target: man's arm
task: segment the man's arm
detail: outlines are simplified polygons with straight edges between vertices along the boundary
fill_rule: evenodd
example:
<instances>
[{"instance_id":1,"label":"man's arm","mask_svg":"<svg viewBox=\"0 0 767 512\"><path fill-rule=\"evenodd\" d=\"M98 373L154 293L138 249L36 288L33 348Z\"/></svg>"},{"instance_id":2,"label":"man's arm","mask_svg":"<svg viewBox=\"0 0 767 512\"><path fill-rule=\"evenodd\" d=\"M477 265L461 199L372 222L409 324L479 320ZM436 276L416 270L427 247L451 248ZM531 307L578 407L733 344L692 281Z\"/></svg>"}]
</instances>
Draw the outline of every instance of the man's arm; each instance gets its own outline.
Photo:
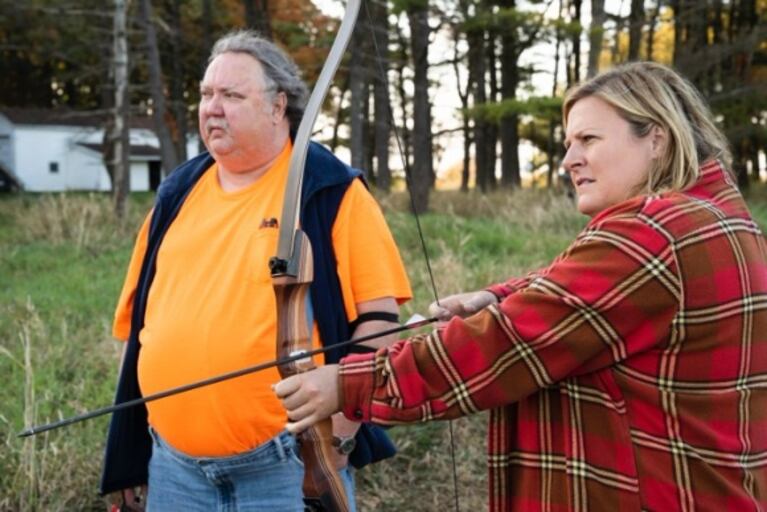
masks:
<instances>
[{"instance_id":1,"label":"man's arm","mask_svg":"<svg viewBox=\"0 0 767 512\"><path fill-rule=\"evenodd\" d=\"M396 300L392 297L385 297L356 304L358 314L377 312L382 312L397 315L399 310ZM343 438L353 437L360 427L360 423L347 419L341 412L332 416L333 428L333 434L338 437ZM398 326L395 322L384 320L369 320L358 325L352 334L352 338L373 334ZM375 349L390 345L397 341L396 333L387 336L370 340L360 344ZM348 466L348 456L337 453L333 459L338 469Z\"/></svg>"},{"instance_id":2,"label":"man's arm","mask_svg":"<svg viewBox=\"0 0 767 512\"><path fill-rule=\"evenodd\" d=\"M127 341L130 333L130 325L133 308L133 301L147 244L149 227L153 211L150 210L138 232L114 316L112 335L123 345L118 368L118 376L122 369L128 345ZM147 485L134 488L127 488L110 494L110 501L116 506L123 505L127 510L136 511L143 511L147 493Z\"/></svg>"},{"instance_id":3,"label":"man's arm","mask_svg":"<svg viewBox=\"0 0 767 512\"><path fill-rule=\"evenodd\" d=\"M380 312L398 315L399 309L397 302L393 297L383 297L383 298L371 300L356 304L358 315L362 315L366 313ZM384 320L378 320L372 319L359 324L352 334L352 338L356 338L377 333L398 326L396 322ZM373 339L360 344L377 349L382 347L391 345L398 339L395 333L387 336Z\"/></svg>"}]
</instances>

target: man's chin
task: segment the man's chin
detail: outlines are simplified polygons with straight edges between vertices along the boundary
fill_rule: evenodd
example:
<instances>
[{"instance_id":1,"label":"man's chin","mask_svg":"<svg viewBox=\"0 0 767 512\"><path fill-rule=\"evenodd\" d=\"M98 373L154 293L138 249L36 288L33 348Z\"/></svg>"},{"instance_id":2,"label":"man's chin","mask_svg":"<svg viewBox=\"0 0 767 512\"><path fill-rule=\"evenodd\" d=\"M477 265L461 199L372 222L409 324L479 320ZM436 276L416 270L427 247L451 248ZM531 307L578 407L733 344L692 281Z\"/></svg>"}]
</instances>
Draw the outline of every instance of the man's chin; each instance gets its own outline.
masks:
<instances>
[{"instance_id":1,"label":"man's chin","mask_svg":"<svg viewBox=\"0 0 767 512\"><path fill-rule=\"evenodd\" d=\"M218 159L227 155L231 153L233 149L231 145L226 143L222 143L222 141L209 140L206 146L211 154L214 158Z\"/></svg>"}]
</instances>

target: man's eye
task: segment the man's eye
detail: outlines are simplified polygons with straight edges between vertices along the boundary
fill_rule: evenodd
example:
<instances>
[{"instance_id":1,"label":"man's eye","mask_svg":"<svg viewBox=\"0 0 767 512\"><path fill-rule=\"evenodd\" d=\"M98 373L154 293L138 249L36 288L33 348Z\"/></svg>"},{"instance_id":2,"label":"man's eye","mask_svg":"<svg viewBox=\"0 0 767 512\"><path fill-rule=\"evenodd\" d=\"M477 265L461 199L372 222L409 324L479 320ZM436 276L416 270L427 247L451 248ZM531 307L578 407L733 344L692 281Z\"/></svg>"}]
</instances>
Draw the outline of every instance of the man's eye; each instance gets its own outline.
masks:
<instances>
[{"instance_id":1,"label":"man's eye","mask_svg":"<svg viewBox=\"0 0 767 512\"><path fill-rule=\"evenodd\" d=\"M212 92L208 91L202 91L201 90L200 95L203 98L208 99L212 97Z\"/></svg>"}]
</instances>

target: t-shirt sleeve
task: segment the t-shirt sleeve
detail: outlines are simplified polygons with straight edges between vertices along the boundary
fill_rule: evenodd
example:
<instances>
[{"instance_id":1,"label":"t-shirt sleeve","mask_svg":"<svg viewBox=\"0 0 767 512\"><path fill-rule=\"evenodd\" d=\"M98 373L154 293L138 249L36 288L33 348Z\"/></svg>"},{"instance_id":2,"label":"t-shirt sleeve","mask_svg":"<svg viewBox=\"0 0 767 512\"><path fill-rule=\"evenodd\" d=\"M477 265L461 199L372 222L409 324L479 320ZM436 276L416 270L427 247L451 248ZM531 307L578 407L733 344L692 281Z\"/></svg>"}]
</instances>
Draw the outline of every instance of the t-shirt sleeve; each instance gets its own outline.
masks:
<instances>
[{"instance_id":1,"label":"t-shirt sleeve","mask_svg":"<svg viewBox=\"0 0 767 512\"><path fill-rule=\"evenodd\" d=\"M130 334L133 301L147 245L149 225L152 214L151 211L146 217L138 233L124 282L117 304L113 322L112 335L119 340L126 341Z\"/></svg>"},{"instance_id":2,"label":"t-shirt sleeve","mask_svg":"<svg viewBox=\"0 0 767 512\"><path fill-rule=\"evenodd\" d=\"M380 207L361 181L355 179L349 187L341 203L333 228L333 241L346 312L350 320L354 320L357 316L355 304L385 297L393 297L401 304L412 297L409 281L397 247Z\"/></svg>"}]
</instances>

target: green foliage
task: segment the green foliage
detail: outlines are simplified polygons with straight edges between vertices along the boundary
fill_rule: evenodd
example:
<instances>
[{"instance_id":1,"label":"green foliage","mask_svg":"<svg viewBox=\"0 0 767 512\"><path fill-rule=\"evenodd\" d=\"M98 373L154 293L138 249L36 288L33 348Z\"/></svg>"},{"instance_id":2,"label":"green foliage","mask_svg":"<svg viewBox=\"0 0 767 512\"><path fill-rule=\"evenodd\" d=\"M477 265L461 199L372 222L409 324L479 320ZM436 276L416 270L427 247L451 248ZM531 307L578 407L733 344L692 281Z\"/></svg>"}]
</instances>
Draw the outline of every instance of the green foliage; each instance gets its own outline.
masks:
<instances>
[{"instance_id":1,"label":"green foliage","mask_svg":"<svg viewBox=\"0 0 767 512\"><path fill-rule=\"evenodd\" d=\"M496 124L500 124L501 120L514 115L528 115L548 119L557 119L560 115L562 104L562 97L538 96L532 96L524 100L518 99L508 99L498 102L481 104L467 110L469 116L478 119L482 119Z\"/></svg>"},{"instance_id":2,"label":"green foliage","mask_svg":"<svg viewBox=\"0 0 767 512\"><path fill-rule=\"evenodd\" d=\"M763 232L767 234L767 188L763 187L751 187L746 196L752 216L759 225Z\"/></svg>"},{"instance_id":3,"label":"green foliage","mask_svg":"<svg viewBox=\"0 0 767 512\"><path fill-rule=\"evenodd\" d=\"M539 38L547 37L551 32L551 28L556 26L556 22L551 22L542 17L540 10L529 10L514 8L499 8L494 10L478 7L478 12L464 21L462 25L463 30L468 33L484 31L489 31L495 34L512 36L523 45L528 46L533 35Z\"/></svg>"},{"instance_id":4,"label":"green foliage","mask_svg":"<svg viewBox=\"0 0 767 512\"><path fill-rule=\"evenodd\" d=\"M107 73L107 67L102 59L103 51L110 46L109 39L100 34L98 26L103 12L103 3L92 0L82 0L76 9L67 9L44 0L31 0L23 2L0 1L0 72L4 78L0 85L0 103L12 106L42 106L67 105L82 108L95 108L99 106L101 86Z\"/></svg>"},{"instance_id":5,"label":"green foliage","mask_svg":"<svg viewBox=\"0 0 767 512\"><path fill-rule=\"evenodd\" d=\"M583 31L585 27L579 21L572 21L561 18L551 21L552 29L557 31L565 38L571 38L579 36ZM602 27L597 27L590 30L599 33L605 32Z\"/></svg>"},{"instance_id":6,"label":"green foliage","mask_svg":"<svg viewBox=\"0 0 767 512\"><path fill-rule=\"evenodd\" d=\"M549 132L551 123L555 128L560 125L557 119L552 120L544 117L532 117L529 121L521 123L519 129L520 133L520 137L531 142L542 155L545 155L548 149L549 141ZM561 143L557 140L553 140L554 148L557 151L561 149Z\"/></svg>"},{"instance_id":7,"label":"green foliage","mask_svg":"<svg viewBox=\"0 0 767 512\"><path fill-rule=\"evenodd\" d=\"M391 12L395 14L398 14L416 11L420 11L424 10L428 8L429 4L428 0L393 0Z\"/></svg>"}]
</instances>

